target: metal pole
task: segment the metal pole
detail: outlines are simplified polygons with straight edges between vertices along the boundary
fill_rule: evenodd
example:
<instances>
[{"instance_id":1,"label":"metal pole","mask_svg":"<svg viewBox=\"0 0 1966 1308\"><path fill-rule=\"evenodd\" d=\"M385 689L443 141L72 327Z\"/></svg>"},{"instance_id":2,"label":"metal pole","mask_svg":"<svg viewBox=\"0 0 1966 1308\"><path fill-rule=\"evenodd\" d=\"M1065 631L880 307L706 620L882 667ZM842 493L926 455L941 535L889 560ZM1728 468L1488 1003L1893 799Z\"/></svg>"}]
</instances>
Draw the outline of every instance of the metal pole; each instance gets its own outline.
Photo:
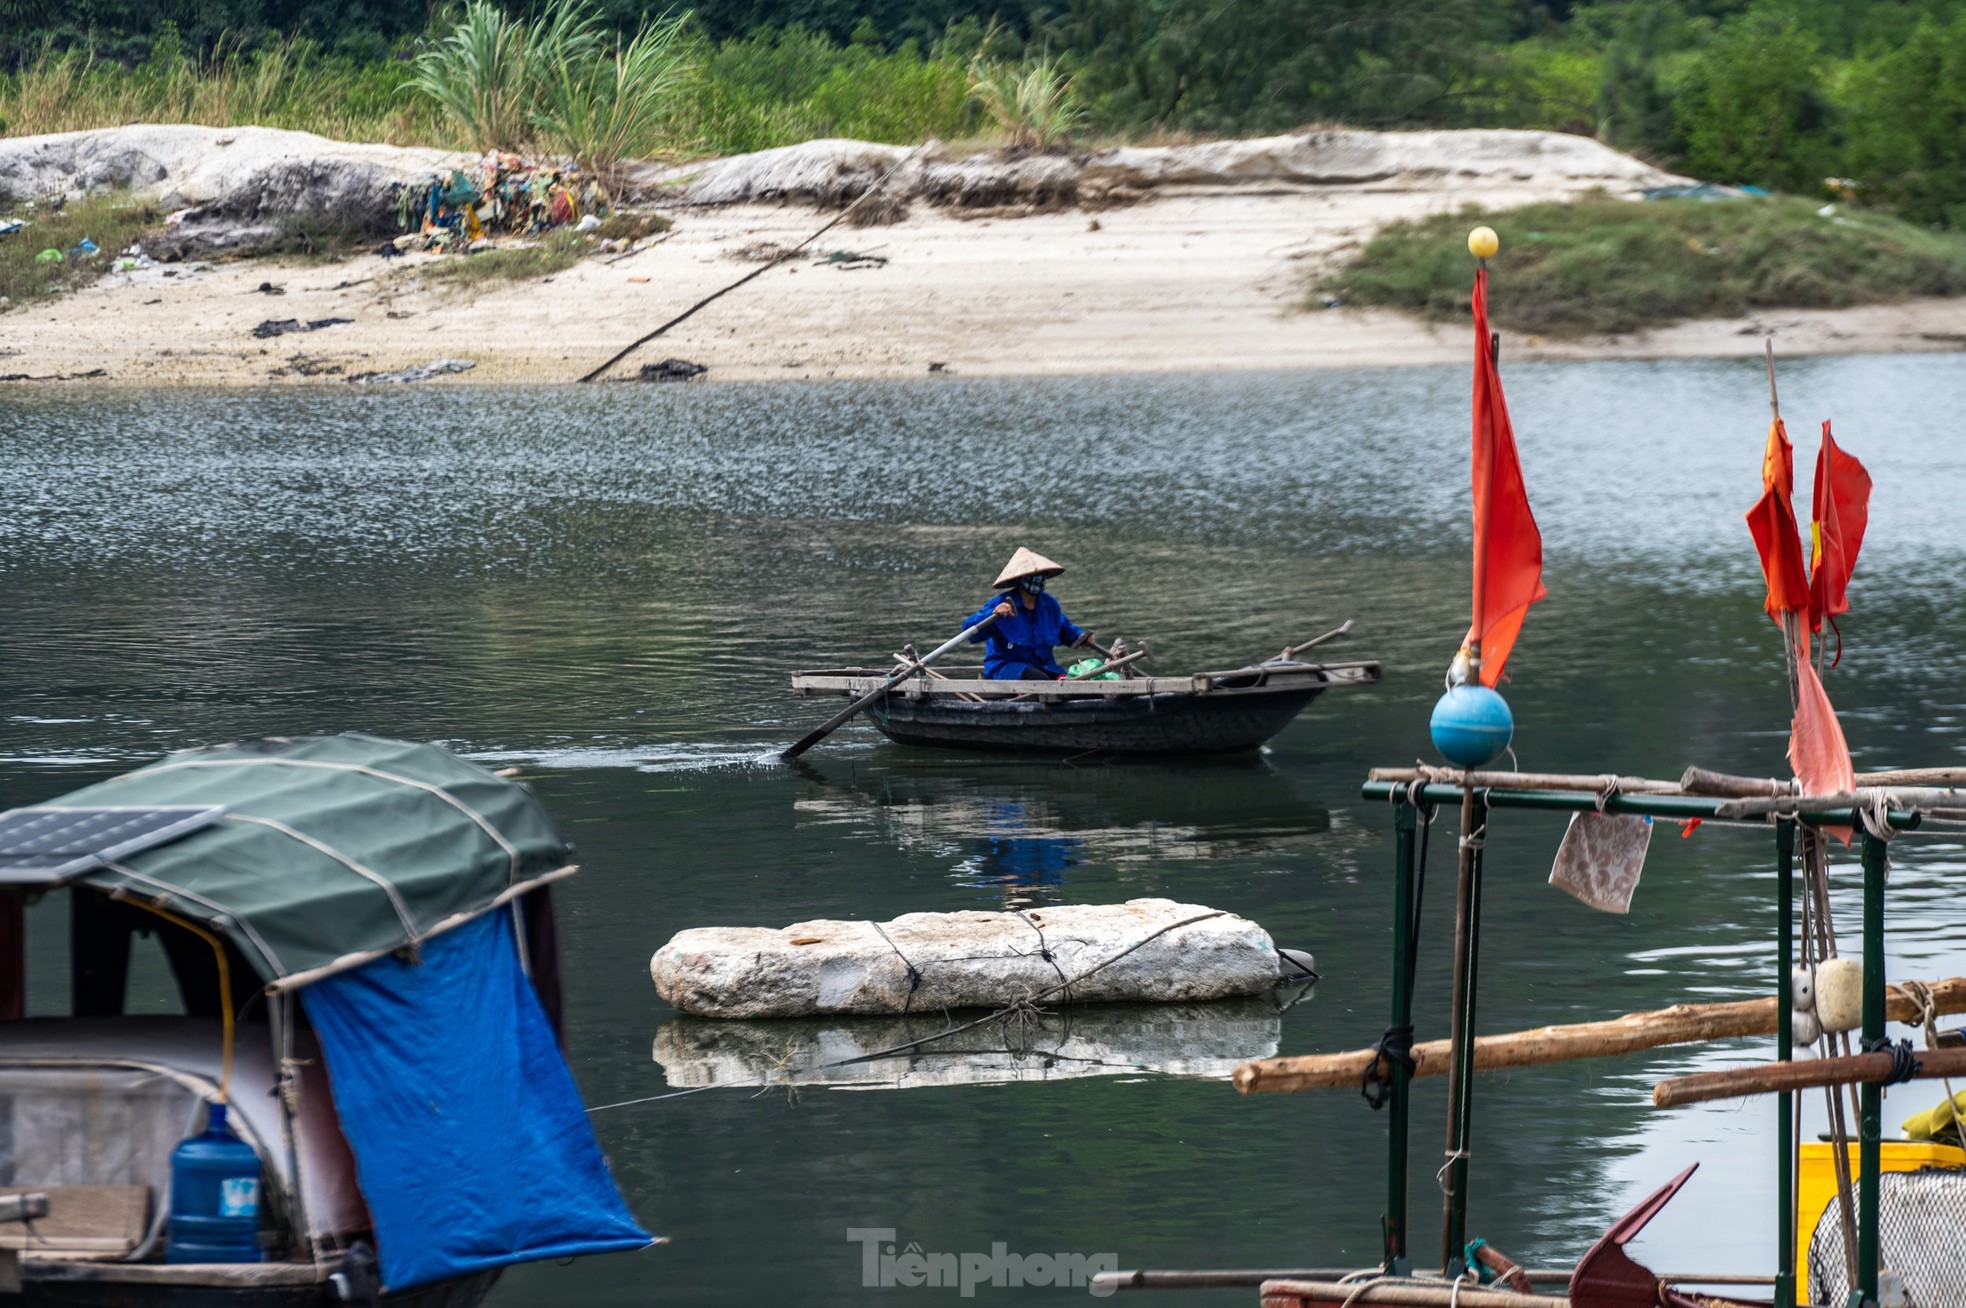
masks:
<instances>
[{"instance_id":1,"label":"metal pole","mask_svg":"<svg viewBox=\"0 0 1966 1308\"><path fill-rule=\"evenodd\" d=\"M1862 836L1863 893L1863 1035L1866 1043L1882 1038L1885 1026L1885 987L1884 886L1888 865L1888 845L1867 831ZM1878 1295L1880 1256L1879 1243L1882 1087L1871 1082L1862 1086L1860 1094L1859 1211L1858 1256L1859 1289L1866 1303L1876 1303Z\"/></svg>"},{"instance_id":2,"label":"metal pole","mask_svg":"<svg viewBox=\"0 0 1966 1308\"><path fill-rule=\"evenodd\" d=\"M1778 1252L1774 1293L1774 1308L1796 1308L1795 1259L1796 1206L1794 1132L1795 1095L1791 1092L1778 1096ZM1785 819L1777 823L1778 895L1778 1006L1777 1059L1790 1062L1793 1052L1792 995L1794 898L1794 852L1795 822Z\"/></svg>"},{"instance_id":3,"label":"metal pole","mask_svg":"<svg viewBox=\"0 0 1966 1308\"><path fill-rule=\"evenodd\" d=\"M1481 850L1487 815L1486 799L1470 789L1463 792L1457 890L1453 994L1451 1017L1446 1155L1443 1171L1443 1210L1442 1267L1447 1275L1456 1276L1463 1268L1463 1250L1466 1243L1467 1189L1473 1038Z\"/></svg>"},{"instance_id":4,"label":"metal pole","mask_svg":"<svg viewBox=\"0 0 1966 1308\"><path fill-rule=\"evenodd\" d=\"M1410 1091L1411 1072L1403 1065L1395 1064L1389 1069L1390 1085L1388 1135L1387 1209L1383 1224L1385 1266L1396 1275L1410 1275L1411 1263L1408 1242L1408 1198ZM1412 929L1415 880L1416 810L1403 801L1396 806L1392 1009L1391 1026L1406 1027L1412 1023L1414 934Z\"/></svg>"}]
</instances>

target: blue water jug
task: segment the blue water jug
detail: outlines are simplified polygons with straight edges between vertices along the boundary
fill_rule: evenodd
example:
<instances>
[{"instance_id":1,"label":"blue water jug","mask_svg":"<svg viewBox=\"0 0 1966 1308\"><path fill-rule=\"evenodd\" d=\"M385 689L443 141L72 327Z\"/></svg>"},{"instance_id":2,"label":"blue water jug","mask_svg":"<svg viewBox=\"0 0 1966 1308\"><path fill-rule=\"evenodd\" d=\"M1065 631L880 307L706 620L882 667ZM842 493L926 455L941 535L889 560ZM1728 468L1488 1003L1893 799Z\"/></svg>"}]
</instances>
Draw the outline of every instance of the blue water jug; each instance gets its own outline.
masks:
<instances>
[{"instance_id":1,"label":"blue water jug","mask_svg":"<svg viewBox=\"0 0 1966 1308\"><path fill-rule=\"evenodd\" d=\"M262 1253L258 1238L262 1166L254 1149L228 1129L226 1104L210 1104L206 1131L179 1143L172 1156L171 1210L166 1258L169 1263L237 1263L262 1261Z\"/></svg>"}]
</instances>

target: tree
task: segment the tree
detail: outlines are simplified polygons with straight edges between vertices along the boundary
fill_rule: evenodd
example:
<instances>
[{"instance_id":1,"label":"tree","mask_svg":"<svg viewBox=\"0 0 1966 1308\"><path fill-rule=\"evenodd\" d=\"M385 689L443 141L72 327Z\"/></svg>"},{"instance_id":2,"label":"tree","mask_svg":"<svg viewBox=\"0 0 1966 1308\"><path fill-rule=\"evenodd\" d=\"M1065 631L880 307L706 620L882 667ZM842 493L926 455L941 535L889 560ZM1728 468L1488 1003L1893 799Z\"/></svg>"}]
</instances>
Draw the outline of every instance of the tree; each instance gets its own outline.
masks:
<instances>
[{"instance_id":1,"label":"tree","mask_svg":"<svg viewBox=\"0 0 1966 1308\"><path fill-rule=\"evenodd\" d=\"M1831 115L1823 87L1823 63L1817 38L1771 8L1757 10L1726 22L1692 63L1675 104L1675 127L1685 144L1685 166L1698 175L1722 182L1749 183L1802 193L1820 192L1834 156Z\"/></svg>"}]
</instances>

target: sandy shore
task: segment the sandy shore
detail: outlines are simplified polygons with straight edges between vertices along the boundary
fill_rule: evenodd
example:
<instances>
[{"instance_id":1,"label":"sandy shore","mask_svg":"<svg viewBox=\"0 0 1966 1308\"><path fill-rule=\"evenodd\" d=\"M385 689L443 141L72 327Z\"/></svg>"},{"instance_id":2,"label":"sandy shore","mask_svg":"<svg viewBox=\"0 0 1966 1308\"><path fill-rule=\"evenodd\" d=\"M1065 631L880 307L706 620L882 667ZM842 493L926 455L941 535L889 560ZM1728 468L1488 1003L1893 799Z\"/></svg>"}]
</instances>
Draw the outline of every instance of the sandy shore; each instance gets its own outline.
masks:
<instances>
[{"instance_id":1,"label":"sandy shore","mask_svg":"<svg viewBox=\"0 0 1966 1308\"><path fill-rule=\"evenodd\" d=\"M1500 187L1410 190L1345 187L1167 193L1131 207L964 220L920 205L905 223L868 229L834 228L812 250L853 249L886 258L884 266L844 270L803 258L772 269L632 355L614 374L630 377L641 363L674 357L708 366L710 380L1020 375L1281 368L1459 362L1469 351L1466 333L1383 311L1307 306L1313 277L1373 229L1393 219L1475 203L1521 204L1544 194ZM426 385L573 381L623 345L755 267L736 252L763 243L794 245L826 219L805 206L741 206L679 211L669 239L614 263L596 257L550 279L465 293L425 285L417 270L430 256L300 265L264 260L160 268L111 277L84 292L0 317L0 374L62 378L102 370L102 381L134 385L314 383L453 357L474 361L473 370ZM1785 354L1957 350L1966 345L1966 300L1931 300L1853 310L1772 314L1758 320L1706 321L1623 338L1509 342L1512 359L1732 356L1759 353L1769 333ZM348 317L352 324L261 341L250 334L265 319Z\"/></svg>"}]
</instances>

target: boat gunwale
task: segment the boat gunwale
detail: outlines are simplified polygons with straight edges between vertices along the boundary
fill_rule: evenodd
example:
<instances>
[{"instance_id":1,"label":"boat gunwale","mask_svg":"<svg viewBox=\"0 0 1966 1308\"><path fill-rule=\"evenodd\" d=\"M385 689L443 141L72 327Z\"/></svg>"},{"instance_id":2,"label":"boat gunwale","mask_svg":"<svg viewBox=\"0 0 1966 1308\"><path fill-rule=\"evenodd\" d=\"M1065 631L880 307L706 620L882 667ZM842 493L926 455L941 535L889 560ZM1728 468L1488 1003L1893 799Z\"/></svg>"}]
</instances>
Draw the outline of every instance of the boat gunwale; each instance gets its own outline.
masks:
<instances>
[{"instance_id":1,"label":"boat gunwale","mask_svg":"<svg viewBox=\"0 0 1966 1308\"><path fill-rule=\"evenodd\" d=\"M1023 681L946 676L929 682L911 678L892 687L892 695L911 700L943 700L965 695L996 701L1177 696L1184 697L1251 696L1378 684L1381 666L1376 660L1328 664L1292 664L1197 673L1178 677L1142 677L1113 680ZM791 673L791 688L799 695L861 696L880 689L892 673L888 669L856 668L797 670ZM1225 685L1252 677L1253 685Z\"/></svg>"}]
</instances>

